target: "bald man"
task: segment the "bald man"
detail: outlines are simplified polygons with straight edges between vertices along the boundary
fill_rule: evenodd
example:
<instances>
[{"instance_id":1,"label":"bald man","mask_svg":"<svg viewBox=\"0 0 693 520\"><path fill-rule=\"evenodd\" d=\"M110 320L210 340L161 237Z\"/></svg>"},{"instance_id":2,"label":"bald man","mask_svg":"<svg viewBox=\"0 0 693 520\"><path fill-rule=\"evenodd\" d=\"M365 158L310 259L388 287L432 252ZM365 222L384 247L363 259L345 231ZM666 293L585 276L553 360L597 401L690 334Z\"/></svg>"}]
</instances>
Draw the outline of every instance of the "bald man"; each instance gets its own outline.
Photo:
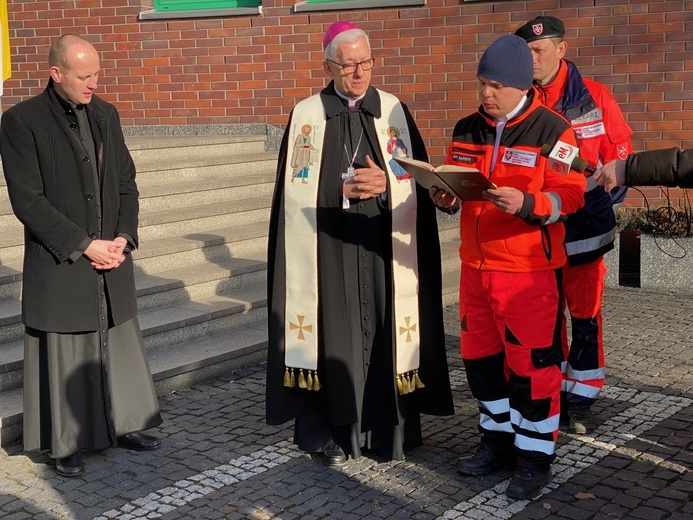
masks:
<instances>
[{"instance_id":1,"label":"bald man","mask_svg":"<svg viewBox=\"0 0 693 520\"><path fill-rule=\"evenodd\" d=\"M45 450L56 462L57 473L66 477L78 477L85 473L79 450L100 450L117 445L136 450L154 450L161 444L157 438L138 432L160 425L162 421L136 315L137 307L131 250L137 248L138 202L134 163L126 146L116 108L95 96L100 69L99 57L93 45L77 35L64 35L54 42L49 53L50 78L44 93L13 106L3 114L0 126L0 151L12 209L25 228L22 317L25 326L24 359L24 447L26 451Z\"/></svg>"}]
</instances>

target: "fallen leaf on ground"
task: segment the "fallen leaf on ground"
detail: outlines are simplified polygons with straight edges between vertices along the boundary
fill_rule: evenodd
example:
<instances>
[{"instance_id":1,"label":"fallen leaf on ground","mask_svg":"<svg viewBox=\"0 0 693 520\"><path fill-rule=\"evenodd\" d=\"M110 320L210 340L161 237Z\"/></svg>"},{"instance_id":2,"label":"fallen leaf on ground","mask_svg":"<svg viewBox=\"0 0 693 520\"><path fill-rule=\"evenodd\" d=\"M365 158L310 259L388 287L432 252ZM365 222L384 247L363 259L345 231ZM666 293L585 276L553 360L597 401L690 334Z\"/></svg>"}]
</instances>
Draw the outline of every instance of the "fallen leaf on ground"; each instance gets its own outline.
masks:
<instances>
[{"instance_id":1,"label":"fallen leaf on ground","mask_svg":"<svg viewBox=\"0 0 693 520\"><path fill-rule=\"evenodd\" d=\"M596 498L594 494L590 493L584 493L580 492L582 493L578 493L574 496L578 499L592 499Z\"/></svg>"}]
</instances>

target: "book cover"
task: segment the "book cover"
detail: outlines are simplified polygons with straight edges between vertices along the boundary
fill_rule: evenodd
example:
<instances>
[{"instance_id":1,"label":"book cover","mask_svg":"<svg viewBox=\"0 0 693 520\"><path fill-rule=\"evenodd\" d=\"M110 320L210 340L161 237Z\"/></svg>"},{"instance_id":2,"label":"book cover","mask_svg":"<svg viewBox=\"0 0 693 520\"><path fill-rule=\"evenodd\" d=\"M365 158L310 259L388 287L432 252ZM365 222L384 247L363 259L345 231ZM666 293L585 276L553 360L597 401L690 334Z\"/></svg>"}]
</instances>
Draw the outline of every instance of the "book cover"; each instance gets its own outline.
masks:
<instances>
[{"instance_id":1,"label":"book cover","mask_svg":"<svg viewBox=\"0 0 693 520\"><path fill-rule=\"evenodd\" d=\"M477 169L453 165L442 165L437 167L425 162L407 158L393 158L424 188L429 189L434 186L445 190L464 201L478 201L485 200L482 194L485 189L498 188L491 182Z\"/></svg>"}]
</instances>

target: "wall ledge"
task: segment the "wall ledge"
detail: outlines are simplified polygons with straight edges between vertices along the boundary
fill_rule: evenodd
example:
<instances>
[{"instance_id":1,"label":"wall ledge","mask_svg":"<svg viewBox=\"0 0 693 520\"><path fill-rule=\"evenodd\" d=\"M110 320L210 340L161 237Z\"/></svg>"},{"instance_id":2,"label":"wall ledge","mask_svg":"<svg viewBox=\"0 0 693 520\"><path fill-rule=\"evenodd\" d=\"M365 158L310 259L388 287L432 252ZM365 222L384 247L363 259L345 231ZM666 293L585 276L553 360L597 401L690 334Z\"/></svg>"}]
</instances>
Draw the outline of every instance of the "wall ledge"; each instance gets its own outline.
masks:
<instances>
[{"instance_id":1,"label":"wall ledge","mask_svg":"<svg viewBox=\"0 0 693 520\"><path fill-rule=\"evenodd\" d=\"M228 17L243 16L250 16L262 14L262 6L255 7L241 7L235 8L213 9L186 10L182 11L160 11L152 10L144 11L139 13L139 20L183 19L196 18Z\"/></svg>"},{"instance_id":2,"label":"wall ledge","mask_svg":"<svg viewBox=\"0 0 693 520\"><path fill-rule=\"evenodd\" d=\"M315 12L357 9L380 8L387 8L407 6L422 6L426 5L426 0L339 0L341 1L310 3L304 1L296 3L293 8L293 12L297 13L302 12Z\"/></svg>"}]
</instances>

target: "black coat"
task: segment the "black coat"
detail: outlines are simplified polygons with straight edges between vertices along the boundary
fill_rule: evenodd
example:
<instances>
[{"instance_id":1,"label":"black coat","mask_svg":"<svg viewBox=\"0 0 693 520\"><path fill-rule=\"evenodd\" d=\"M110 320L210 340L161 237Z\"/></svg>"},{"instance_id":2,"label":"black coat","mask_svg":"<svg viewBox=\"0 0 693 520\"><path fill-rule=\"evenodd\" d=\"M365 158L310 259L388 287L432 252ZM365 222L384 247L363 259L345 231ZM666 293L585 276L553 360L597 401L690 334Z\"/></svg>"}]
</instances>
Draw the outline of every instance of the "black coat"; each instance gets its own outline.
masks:
<instances>
[{"instance_id":1,"label":"black coat","mask_svg":"<svg viewBox=\"0 0 693 520\"><path fill-rule=\"evenodd\" d=\"M693 149L683 150L676 148L665 149L639 152L628 157L626 165L626 186L654 185L679 186L683 188L693 188Z\"/></svg>"},{"instance_id":2,"label":"black coat","mask_svg":"<svg viewBox=\"0 0 693 520\"><path fill-rule=\"evenodd\" d=\"M66 333L98 330L98 305L99 275L82 253L91 239L100 238L111 240L122 233L132 238L136 247L139 206L134 164L125 144L118 114L114 106L94 96L89 104L85 106L95 142L101 190L95 190L92 166L84 147L75 131L76 117L68 104L60 101L51 83L42 94L17 104L4 113L0 125L0 152L10 200L15 214L25 227L25 243L22 310L24 323L29 327L44 331ZM136 315L137 310L132 259L127 255L126 261L103 276L113 325L120 324Z\"/></svg>"},{"instance_id":3,"label":"black coat","mask_svg":"<svg viewBox=\"0 0 693 520\"><path fill-rule=\"evenodd\" d=\"M342 259L342 248L345 230L341 226L342 203L341 184L337 175L321 175L318 196L318 212L319 288L321 301L319 313L319 358L318 371L324 386L318 393L283 387L284 363L284 317L285 279L283 198L286 160L291 147L288 139L290 120L280 150L270 226L268 265L269 334L267 380L267 420L269 424L279 424L308 413L321 411L326 403L329 423L337 425L357 423L360 404L356 401L358 378L348 371L351 349L358 348L360 339L350 337L345 290L359 291L357 287L349 284L358 277L346 271ZM454 413L447 366L442 316L441 261L435 208L426 189L416 184L417 219L421 355L419 374L426 387L404 396L408 411L440 415L448 415ZM331 83L321 94L327 116L321 169L328 172L343 171L341 162L345 152L337 115L344 108ZM366 121L366 139L375 144L377 140L373 118L381 115L380 99L375 89L370 88L361 105ZM389 394L376 397L386 403L381 410L383 417L392 413L396 395L394 350L391 346L390 375L382 374L391 386ZM424 143L408 110L404 107L412 142L411 154L416 159L427 160ZM373 145L374 161L382 167L385 163L378 146ZM387 286L388 300L392 301L392 282ZM389 233L384 247L389 251ZM385 211L389 229L389 212Z\"/></svg>"}]
</instances>

